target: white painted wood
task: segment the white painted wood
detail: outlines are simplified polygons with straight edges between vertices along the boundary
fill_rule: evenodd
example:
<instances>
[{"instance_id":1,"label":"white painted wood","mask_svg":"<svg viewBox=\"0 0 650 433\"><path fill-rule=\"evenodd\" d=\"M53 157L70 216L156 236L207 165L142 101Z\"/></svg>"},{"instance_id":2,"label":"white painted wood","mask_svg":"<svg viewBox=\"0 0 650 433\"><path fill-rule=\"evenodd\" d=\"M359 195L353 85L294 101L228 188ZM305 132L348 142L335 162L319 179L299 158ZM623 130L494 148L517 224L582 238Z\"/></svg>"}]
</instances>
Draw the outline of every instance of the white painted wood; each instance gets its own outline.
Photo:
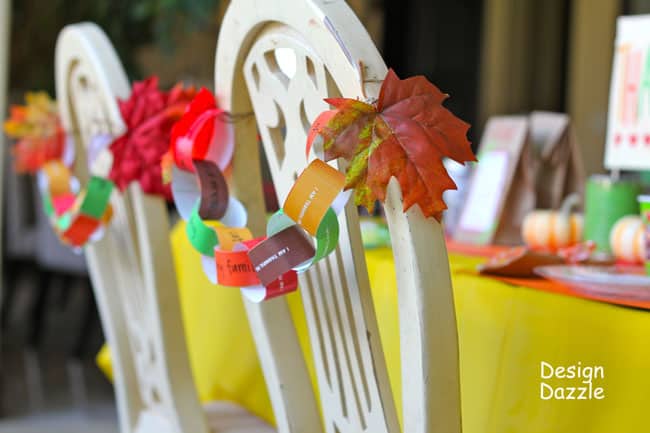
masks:
<instances>
[{"instance_id":1,"label":"white painted wood","mask_svg":"<svg viewBox=\"0 0 650 433\"><path fill-rule=\"evenodd\" d=\"M189 365L178 296L178 290L169 240L169 222L164 199L143 194L138 184L132 184L124 195L114 194L111 202L114 208L114 217L103 239L86 247L85 251L104 330L111 348L121 433L239 433L268 432L271 428L260 420L242 411L223 410L223 406L213 406L205 413L198 400ZM129 97L130 86L119 60L106 35L93 23L69 25L61 31L56 50L56 77L57 95L64 127L74 133L77 155L75 171L83 184L87 179L86 148L94 134L109 133L118 137L125 129L115 98Z\"/></svg>"},{"instance_id":2,"label":"white painted wood","mask_svg":"<svg viewBox=\"0 0 650 433\"><path fill-rule=\"evenodd\" d=\"M99 132L93 116L101 122L112 122L108 125L100 124L103 129L116 135L125 129L115 102L115 96L128 97L130 90L127 78L109 49L106 58L102 56L94 44L95 39L105 39L93 24L79 24L64 28L57 41L55 63L57 99L64 128L73 134L77 156L76 173L83 183L88 180L84 162L85 148L92 134ZM106 337L112 352L115 388L121 431L131 433L138 419L139 395L135 367L130 361L131 353L125 316L119 298L116 294L117 280L114 270L113 259L115 241L110 233L100 241L87 247L85 253L96 299ZM106 66L102 63L111 61L114 71L109 77L104 72ZM96 38L90 39L87 34L94 34Z\"/></svg>"},{"instance_id":3,"label":"white painted wood","mask_svg":"<svg viewBox=\"0 0 650 433\"><path fill-rule=\"evenodd\" d=\"M235 404L228 402L214 402L206 405L205 409L209 426L212 432L245 433L272 433L277 431L257 417L253 416L243 408Z\"/></svg>"},{"instance_id":4,"label":"white painted wood","mask_svg":"<svg viewBox=\"0 0 650 433\"><path fill-rule=\"evenodd\" d=\"M322 97L340 95L365 99L376 97L387 67L361 24L343 0L232 0L221 27L216 59L216 91L221 105L232 113L243 114L253 110L280 203L298 174L308 163L303 151L309 126L317 114L327 107ZM324 428L327 433L397 433L399 429L370 292L356 208L350 203L341 219L340 245L334 253L299 278L318 380ZM399 297L404 431L410 433L456 433L461 431L457 330L449 268L442 227L435 220L424 218L418 207L403 213L398 183L391 181L385 208L393 242ZM280 432L316 432L317 428L307 375L283 298L259 305L246 303ZM236 123L236 150L234 160L234 186L238 197L249 209L250 227L257 235L264 233L264 207L260 186L259 153L253 121L248 119ZM293 51L296 67L283 67L275 55L277 48L286 57Z\"/></svg>"}]
</instances>

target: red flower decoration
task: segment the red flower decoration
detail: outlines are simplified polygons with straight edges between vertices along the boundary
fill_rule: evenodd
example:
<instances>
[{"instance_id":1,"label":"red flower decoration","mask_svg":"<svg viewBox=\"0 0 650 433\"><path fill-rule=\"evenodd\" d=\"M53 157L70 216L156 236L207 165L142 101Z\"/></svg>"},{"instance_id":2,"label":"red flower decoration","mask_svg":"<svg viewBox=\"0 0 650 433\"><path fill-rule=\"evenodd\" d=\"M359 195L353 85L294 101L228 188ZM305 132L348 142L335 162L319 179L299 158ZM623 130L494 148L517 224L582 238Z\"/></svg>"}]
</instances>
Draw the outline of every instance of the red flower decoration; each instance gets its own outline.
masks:
<instances>
[{"instance_id":1,"label":"red flower decoration","mask_svg":"<svg viewBox=\"0 0 650 433\"><path fill-rule=\"evenodd\" d=\"M122 191L133 181L138 181L145 193L161 195L170 200L171 196L170 186L162 183L161 160L168 147L172 126L183 114L196 92L193 87L185 88L179 83L167 93L158 89L158 78L154 76L143 81L134 83L131 96L126 101L118 101L121 113L127 128L127 132L115 140L110 147L113 157L113 165L109 177Z\"/></svg>"}]
</instances>

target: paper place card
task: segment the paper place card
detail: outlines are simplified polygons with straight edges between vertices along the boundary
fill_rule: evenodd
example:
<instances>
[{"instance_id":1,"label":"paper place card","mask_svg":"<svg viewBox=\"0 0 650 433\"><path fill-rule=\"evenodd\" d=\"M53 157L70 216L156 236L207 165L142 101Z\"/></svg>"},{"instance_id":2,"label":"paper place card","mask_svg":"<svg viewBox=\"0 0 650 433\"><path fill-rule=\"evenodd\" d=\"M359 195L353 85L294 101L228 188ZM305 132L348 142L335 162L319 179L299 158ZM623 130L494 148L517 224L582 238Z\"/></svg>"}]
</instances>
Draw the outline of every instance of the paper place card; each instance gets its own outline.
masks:
<instances>
[{"instance_id":1,"label":"paper place card","mask_svg":"<svg viewBox=\"0 0 650 433\"><path fill-rule=\"evenodd\" d=\"M527 132L527 118L523 116L501 116L491 118L488 122L482 138L478 157L478 161L471 179L467 199L461 213L460 221L453 234L455 241L477 244L486 244L492 242L497 231L506 202L507 197L513 183L515 170L519 163L526 140Z\"/></svg>"},{"instance_id":2,"label":"paper place card","mask_svg":"<svg viewBox=\"0 0 650 433\"><path fill-rule=\"evenodd\" d=\"M499 201L494 199L499 196L505 185L508 166L508 153L504 151L495 151L486 153L481 159L477 167L476 177L482 180L474 185L469 194L467 201L468 204L463 213L460 222L460 226L467 230L475 232L484 232L490 229L497 216Z\"/></svg>"}]
</instances>

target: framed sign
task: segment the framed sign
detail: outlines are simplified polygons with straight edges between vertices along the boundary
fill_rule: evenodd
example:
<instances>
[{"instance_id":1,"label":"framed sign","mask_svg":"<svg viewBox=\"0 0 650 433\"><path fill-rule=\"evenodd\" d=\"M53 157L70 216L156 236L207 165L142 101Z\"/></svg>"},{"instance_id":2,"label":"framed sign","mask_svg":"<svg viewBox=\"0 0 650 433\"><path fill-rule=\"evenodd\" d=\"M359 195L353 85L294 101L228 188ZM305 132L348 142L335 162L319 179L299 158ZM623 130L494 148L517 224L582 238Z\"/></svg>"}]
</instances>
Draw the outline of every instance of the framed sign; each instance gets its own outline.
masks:
<instances>
[{"instance_id":1,"label":"framed sign","mask_svg":"<svg viewBox=\"0 0 650 433\"><path fill-rule=\"evenodd\" d=\"M491 118L488 122L481 141L477 164L471 179L468 195L460 217L459 223L454 232L454 239L460 242L479 244L486 244L492 242L499 226L506 201L511 189L516 169L519 164L526 140L527 132L527 118L523 116L500 116Z\"/></svg>"},{"instance_id":2,"label":"framed sign","mask_svg":"<svg viewBox=\"0 0 650 433\"><path fill-rule=\"evenodd\" d=\"M607 169L646 170L650 169L650 15L618 17L613 65L610 89L608 121L605 156L605 165Z\"/></svg>"}]
</instances>

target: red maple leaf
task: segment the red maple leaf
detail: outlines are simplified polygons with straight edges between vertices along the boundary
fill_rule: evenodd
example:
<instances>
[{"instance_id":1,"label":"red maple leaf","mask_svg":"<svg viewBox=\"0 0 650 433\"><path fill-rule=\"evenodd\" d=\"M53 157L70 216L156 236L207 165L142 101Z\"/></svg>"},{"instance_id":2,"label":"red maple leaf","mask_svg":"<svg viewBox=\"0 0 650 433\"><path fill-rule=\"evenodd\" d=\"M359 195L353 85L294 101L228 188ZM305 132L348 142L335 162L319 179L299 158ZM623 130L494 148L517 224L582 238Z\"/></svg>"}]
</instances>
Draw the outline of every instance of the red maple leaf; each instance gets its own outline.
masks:
<instances>
[{"instance_id":1,"label":"red maple leaf","mask_svg":"<svg viewBox=\"0 0 650 433\"><path fill-rule=\"evenodd\" d=\"M419 205L425 216L432 216L439 220L446 206L442 198L443 191L457 187L443 166L443 158L448 157L460 163L476 160L466 135L470 125L458 118L441 104L448 96L422 76L400 80L391 68L384 80L377 102L372 104L352 99L338 98L325 100L335 108L334 113L326 112L321 115L330 119L317 119L313 127L322 140L321 145L326 161L341 157L350 162L346 174L346 189L355 188L355 202L370 209L376 199L384 201L388 182L393 176L397 178L402 190L404 212L415 204Z\"/></svg>"},{"instance_id":2,"label":"red maple leaf","mask_svg":"<svg viewBox=\"0 0 650 433\"><path fill-rule=\"evenodd\" d=\"M46 92L28 92L25 96L25 106L10 106L10 116L4 123L4 130L7 135L18 140L12 150L15 159L15 168L17 173L35 173L42 168L46 162L61 158L64 150L66 137L57 110L56 102L50 98Z\"/></svg>"}]
</instances>

